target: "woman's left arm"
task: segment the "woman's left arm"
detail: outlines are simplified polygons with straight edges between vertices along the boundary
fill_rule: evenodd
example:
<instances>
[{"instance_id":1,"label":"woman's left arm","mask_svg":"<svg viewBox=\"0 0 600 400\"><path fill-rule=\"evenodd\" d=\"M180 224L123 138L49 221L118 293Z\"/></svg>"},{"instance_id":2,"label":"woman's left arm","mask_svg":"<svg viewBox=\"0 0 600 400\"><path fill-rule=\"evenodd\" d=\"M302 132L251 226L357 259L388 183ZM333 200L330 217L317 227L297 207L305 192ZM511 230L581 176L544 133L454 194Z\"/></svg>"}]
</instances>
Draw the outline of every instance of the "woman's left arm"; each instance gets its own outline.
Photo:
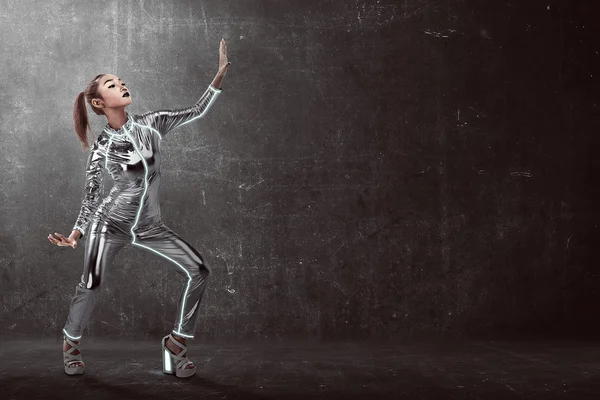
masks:
<instances>
[{"instance_id":1,"label":"woman's left arm","mask_svg":"<svg viewBox=\"0 0 600 400\"><path fill-rule=\"evenodd\" d=\"M147 113L141 116L141 124L149 126L159 132L163 137L174 128L204 116L218 96L222 90L214 87L211 84L197 102L193 106L181 109L173 110L160 110Z\"/></svg>"},{"instance_id":2,"label":"woman's left arm","mask_svg":"<svg viewBox=\"0 0 600 400\"><path fill-rule=\"evenodd\" d=\"M218 72L209 86L201 97L193 106L181 109L173 110L160 110L147 113L141 116L142 124L150 126L157 131L163 136L173 129L184 124L203 117L210 108L221 92L221 83L231 63L227 59L227 49L225 41L222 39L220 46L220 56Z\"/></svg>"}]
</instances>

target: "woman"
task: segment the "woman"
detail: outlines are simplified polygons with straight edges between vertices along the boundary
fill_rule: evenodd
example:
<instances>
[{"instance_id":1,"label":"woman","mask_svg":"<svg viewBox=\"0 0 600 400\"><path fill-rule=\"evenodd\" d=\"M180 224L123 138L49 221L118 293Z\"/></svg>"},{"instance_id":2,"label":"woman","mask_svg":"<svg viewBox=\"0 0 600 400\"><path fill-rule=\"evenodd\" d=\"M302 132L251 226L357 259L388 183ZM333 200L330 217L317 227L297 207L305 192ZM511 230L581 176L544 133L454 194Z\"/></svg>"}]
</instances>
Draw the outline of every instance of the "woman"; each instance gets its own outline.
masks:
<instances>
[{"instance_id":1,"label":"woman","mask_svg":"<svg viewBox=\"0 0 600 400\"><path fill-rule=\"evenodd\" d=\"M84 271L71 302L68 318L63 330L63 351L65 372L70 375L82 374L85 367L78 344L95 304L107 268L124 245L131 244L150 251L167 260L168 264L187 279L179 298L174 330L162 339L163 372L181 377L191 377L195 372L195 366L186 356L187 351L186 340L193 339L199 306L210 271L197 251L162 222L158 194L160 183L160 141L176 127L203 117L221 92L220 85L230 64L227 60L226 43L221 39L219 51L220 56L218 72L209 86L194 106L177 110L161 110L133 116L124 109L133 102L125 83L114 74L101 74L95 77L79 95L74 106L75 129L84 149L88 148L87 131L89 127L85 103L86 99L96 114L106 116L108 122L102 133L95 138L87 159L85 193L80 211L71 234L68 238L58 233L47 237L55 245L76 248L78 239L87 237L84 254ZM102 186L102 171L104 167L111 175L115 183L108 196L100 203L99 198Z\"/></svg>"}]
</instances>

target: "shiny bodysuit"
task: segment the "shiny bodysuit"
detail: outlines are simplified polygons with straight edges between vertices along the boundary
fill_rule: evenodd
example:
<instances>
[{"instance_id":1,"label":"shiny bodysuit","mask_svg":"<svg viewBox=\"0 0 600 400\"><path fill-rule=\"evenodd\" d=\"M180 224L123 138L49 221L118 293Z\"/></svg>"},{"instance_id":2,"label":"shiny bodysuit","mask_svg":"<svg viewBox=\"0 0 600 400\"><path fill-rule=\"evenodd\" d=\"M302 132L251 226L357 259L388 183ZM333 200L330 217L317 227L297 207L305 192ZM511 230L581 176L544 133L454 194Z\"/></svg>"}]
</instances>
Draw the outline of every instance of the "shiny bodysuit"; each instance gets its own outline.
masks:
<instances>
[{"instance_id":1,"label":"shiny bodysuit","mask_svg":"<svg viewBox=\"0 0 600 400\"><path fill-rule=\"evenodd\" d=\"M82 238L86 238L83 275L76 287L63 333L74 340L81 337L93 310L107 268L124 245L129 244L145 249L167 261L170 266L187 279L179 297L173 333L188 338L193 338L197 320L199 306L210 271L197 251L162 222L159 200L161 154L160 156L160 141L171 131L181 125L203 117L222 91L210 85L194 106L177 110L160 110L138 115L127 114L127 122L117 131L107 124L92 144L87 160L85 187L85 193L79 214L73 228L79 230ZM107 169L115 183L107 196L100 203L100 196L103 186L102 169Z\"/></svg>"}]
</instances>

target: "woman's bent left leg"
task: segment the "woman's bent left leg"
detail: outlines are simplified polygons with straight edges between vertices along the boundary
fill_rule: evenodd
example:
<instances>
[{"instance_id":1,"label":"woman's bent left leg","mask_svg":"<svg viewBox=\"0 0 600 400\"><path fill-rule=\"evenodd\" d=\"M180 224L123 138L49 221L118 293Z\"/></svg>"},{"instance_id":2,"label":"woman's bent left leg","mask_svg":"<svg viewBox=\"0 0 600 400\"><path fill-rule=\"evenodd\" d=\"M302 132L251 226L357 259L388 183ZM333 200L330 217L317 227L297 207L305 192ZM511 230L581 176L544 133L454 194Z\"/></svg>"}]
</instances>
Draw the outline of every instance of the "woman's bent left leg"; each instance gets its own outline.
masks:
<instances>
[{"instance_id":1,"label":"woman's bent left leg","mask_svg":"<svg viewBox=\"0 0 600 400\"><path fill-rule=\"evenodd\" d=\"M133 245L147 250L165 260L177 273L186 277L186 281L179 297L177 308L177 314L174 326L173 333L189 339L193 338L199 314L199 307L206 285L207 278L210 274L210 270L197 250L164 224L136 234L136 239L132 243Z\"/></svg>"}]
</instances>

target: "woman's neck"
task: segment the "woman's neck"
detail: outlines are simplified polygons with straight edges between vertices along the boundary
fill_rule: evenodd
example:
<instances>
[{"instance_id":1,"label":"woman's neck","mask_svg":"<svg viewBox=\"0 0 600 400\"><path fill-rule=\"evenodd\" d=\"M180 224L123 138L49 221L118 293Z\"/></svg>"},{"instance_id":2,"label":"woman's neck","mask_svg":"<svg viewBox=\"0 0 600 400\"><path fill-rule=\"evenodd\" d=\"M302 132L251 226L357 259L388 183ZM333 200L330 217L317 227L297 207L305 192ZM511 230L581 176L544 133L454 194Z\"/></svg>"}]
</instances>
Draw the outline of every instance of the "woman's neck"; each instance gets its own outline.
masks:
<instances>
[{"instance_id":1,"label":"woman's neck","mask_svg":"<svg viewBox=\"0 0 600 400\"><path fill-rule=\"evenodd\" d=\"M110 109L105 109L105 114L107 118L109 126L113 129L117 131L121 129L121 128L126 122L129 116L124 107L120 108Z\"/></svg>"}]
</instances>

